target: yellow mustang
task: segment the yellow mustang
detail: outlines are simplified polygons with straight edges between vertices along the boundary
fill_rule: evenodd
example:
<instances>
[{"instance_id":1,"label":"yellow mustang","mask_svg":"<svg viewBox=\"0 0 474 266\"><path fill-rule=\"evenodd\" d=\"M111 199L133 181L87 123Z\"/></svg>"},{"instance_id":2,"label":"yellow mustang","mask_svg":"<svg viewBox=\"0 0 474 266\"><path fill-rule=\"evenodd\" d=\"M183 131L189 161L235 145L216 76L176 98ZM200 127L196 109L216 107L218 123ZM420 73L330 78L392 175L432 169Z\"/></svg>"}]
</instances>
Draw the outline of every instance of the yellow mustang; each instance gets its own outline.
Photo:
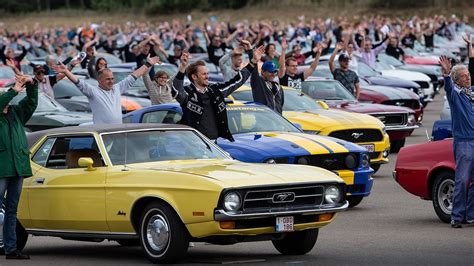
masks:
<instances>
[{"instance_id":1,"label":"yellow mustang","mask_svg":"<svg viewBox=\"0 0 474 266\"><path fill-rule=\"evenodd\" d=\"M32 154L31 163L34 175L25 179L18 212L18 247L20 251L25 245L29 234L43 236L54 236L72 240L114 240L123 245L140 244L147 258L156 263L174 262L185 256L190 241L229 244L244 241L271 240L276 249L283 254L304 254L310 251L316 243L319 228L333 221L335 213L346 209L349 205L345 198L345 184L337 175L321 168L298 165L276 165L243 163L232 159L215 144L193 129L181 125L139 124L135 125L111 125L62 128L36 132L29 135L28 140Z\"/></svg>"},{"instance_id":2,"label":"yellow mustang","mask_svg":"<svg viewBox=\"0 0 474 266\"><path fill-rule=\"evenodd\" d=\"M324 102L317 102L299 91L289 87L284 87L284 97L283 116L290 121L299 125L304 132L312 134L317 134L329 136L356 143L364 147L369 151L371 166L376 173L382 164L388 163L388 156L390 148L390 143L388 134L386 133L384 124L378 119L370 115L354 113L336 110L330 110ZM239 101L249 102L253 102L252 92L250 86L244 85L231 95L229 98Z\"/></svg>"}]
</instances>

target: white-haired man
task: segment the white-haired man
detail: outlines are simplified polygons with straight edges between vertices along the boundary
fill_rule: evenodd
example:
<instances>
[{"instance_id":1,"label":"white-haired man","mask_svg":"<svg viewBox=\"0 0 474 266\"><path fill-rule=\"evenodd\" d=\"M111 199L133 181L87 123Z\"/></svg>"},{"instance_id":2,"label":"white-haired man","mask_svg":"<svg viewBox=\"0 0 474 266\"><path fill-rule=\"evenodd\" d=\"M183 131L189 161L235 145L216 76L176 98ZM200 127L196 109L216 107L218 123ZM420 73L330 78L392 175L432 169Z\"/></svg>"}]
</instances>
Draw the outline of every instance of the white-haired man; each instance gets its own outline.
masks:
<instances>
[{"instance_id":1,"label":"white-haired man","mask_svg":"<svg viewBox=\"0 0 474 266\"><path fill-rule=\"evenodd\" d=\"M463 222L474 223L474 97L470 74L467 68L463 65L457 65L451 68L451 61L445 55L440 58L440 64L442 68L445 84L446 95L451 109L453 140L453 148L456 165L455 178L455 186L452 199L453 203L451 218L451 226L454 228L461 228Z\"/></svg>"}]
</instances>

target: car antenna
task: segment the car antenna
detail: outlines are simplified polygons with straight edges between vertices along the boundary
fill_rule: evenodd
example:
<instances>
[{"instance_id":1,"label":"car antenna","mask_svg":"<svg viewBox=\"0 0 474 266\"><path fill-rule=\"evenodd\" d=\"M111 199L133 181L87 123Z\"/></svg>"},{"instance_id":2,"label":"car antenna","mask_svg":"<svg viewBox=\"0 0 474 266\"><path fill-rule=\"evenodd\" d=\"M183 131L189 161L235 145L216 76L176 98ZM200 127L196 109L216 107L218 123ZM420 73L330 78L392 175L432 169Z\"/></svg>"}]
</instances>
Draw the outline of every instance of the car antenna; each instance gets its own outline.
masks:
<instances>
[{"instance_id":1,"label":"car antenna","mask_svg":"<svg viewBox=\"0 0 474 266\"><path fill-rule=\"evenodd\" d=\"M431 141L433 139L431 138L430 138L429 134L426 128L427 127L423 127L425 131L426 136L428 141Z\"/></svg>"},{"instance_id":2,"label":"car antenna","mask_svg":"<svg viewBox=\"0 0 474 266\"><path fill-rule=\"evenodd\" d=\"M129 171L129 169L127 165L128 146L128 132L126 131L125 134L125 149L124 154L125 156L124 163L123 167L121 171ZM128 126L126 122L125 125L126 129L127 129Z\"/></svg>"}]
</instances>

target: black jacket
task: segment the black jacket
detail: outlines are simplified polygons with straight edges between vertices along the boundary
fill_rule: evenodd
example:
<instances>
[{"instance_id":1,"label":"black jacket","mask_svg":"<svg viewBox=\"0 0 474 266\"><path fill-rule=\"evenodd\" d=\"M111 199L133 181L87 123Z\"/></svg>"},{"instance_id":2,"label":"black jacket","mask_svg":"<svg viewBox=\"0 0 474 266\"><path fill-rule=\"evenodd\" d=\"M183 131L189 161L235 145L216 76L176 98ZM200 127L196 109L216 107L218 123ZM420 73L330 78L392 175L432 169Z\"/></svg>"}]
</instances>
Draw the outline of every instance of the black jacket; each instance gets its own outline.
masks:
<instances>
[{"instance_id":1,"label":"black jacket","mask_svg":"<svg viewBox=\"0 0 474 266\"><path fill-rule=\"evenodd\" d=\"M229 140L230 141L234 141L232 135L229 130L225 103L224 98L228 96L246 82L254 68L255 67L249 63L246 67L239 71L235 77L226 82L211 84L207 87L208 92L207 92L213 105L216 119L217 119L216 124L218 128L218 136ZM178 73L173 80L172 95L180 104L183 112L181 123L195 128L199 128L202 118L203 108L200 94L193 84L183 87L184 73L178 72Z\"/></svg>"},{"instance_id":2,"label":"black jacket","mask_svg":"<svg viewBox=\"0 0 474 266\"><path fill-rule=\"evenodd\" d=\"M280 84L276 82L271 81L271 89L267 86L267 82L262 78L257 69L252 72L251 81L251 85L254 102L266 105L273 110L282 115L282 111L284 103L284 93L282 88Z\"/></svg>"}]
</instances>

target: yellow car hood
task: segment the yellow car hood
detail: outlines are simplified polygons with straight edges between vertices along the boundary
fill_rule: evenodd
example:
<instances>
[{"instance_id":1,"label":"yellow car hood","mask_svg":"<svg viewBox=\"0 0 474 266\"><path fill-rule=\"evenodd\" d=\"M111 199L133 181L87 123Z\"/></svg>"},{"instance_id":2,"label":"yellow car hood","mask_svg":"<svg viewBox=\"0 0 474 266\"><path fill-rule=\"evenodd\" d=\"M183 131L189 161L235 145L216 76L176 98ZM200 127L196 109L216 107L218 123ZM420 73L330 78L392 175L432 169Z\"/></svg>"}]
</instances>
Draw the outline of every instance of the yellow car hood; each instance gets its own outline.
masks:
<instances>
[{"instance_id":1,"label":"yellow car hood","mask_svg":"<svg viewBox=\"0 0 474 266\"><path fill-rule=\"evenodd\" d=\"M336 110L320 110L313 112L301 112L287 111L283 112L283 116L294 123L298 123L302 126L304 130L321 130L327 128L331 128L335 127L340 128L380 128L384 127L383 123L376 118L369 115L348 112Z\"/></svg>"},{"instance_id":2,"label":"yellow car hood","mask_svg":"<svg viewBox=\"0 0 474 266\"><path fill-rule=\"evenodd\" d=\"M330 171L312 166L277 164L259 164L245 163L230 159L228 160L189 160L158 162L152 163L140 164L140 168L144 167L150 169L156 170L186 173L212 179L219 182L224 187L240 187L264 185L306 183L329 182L344 182L339 177Z\"/></svg>"}]
</instances>

